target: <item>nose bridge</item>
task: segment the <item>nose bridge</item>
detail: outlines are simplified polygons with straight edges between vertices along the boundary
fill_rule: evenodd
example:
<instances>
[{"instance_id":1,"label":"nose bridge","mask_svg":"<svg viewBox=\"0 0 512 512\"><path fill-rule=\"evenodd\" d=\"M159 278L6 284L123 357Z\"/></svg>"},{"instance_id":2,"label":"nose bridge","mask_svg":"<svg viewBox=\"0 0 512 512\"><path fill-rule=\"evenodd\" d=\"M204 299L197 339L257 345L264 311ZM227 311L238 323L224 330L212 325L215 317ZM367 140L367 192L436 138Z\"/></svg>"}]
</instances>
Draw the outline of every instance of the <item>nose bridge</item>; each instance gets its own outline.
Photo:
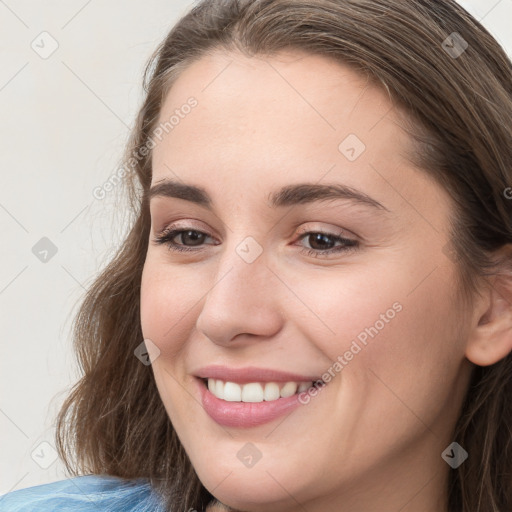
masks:
<instances>
[{"instance_id":1,"label":"nose bridge","mask_svg":"<svg viewBox=\"0 0 512 512\"><path fill-rule=\"evenodd\" d=\"M247 234L243 237L242 233L247 233L247 228L241 228L235 229L228 235L224 244L224 249L219 256L215 275L216 291L220 293L228 293L239 292L241 297L244 293L249 293L256 301L258 292L263 292L271 273L267 267L268 255L263 246L262 236L259 237L262 243L256 240L254 236Z\"/></svg>"},{"instance_id":2,"label":"nose bridge","mask_svg":"<svg viewBox=\"0 0 512 512\"><path fill-rule=\"evenodd\" d=\"M278 308L276 303L278 299L271 289L275 284L272 278L272 273L267 267L267 259L262 246L252 237L247 237L237 243L229 244L219 257L210 288L207 292L202 309L197 320L197 328L213 341L217 343L228 342L240 333L269 336L279 330L281 321Z\"/></svg>"}]
</instances>

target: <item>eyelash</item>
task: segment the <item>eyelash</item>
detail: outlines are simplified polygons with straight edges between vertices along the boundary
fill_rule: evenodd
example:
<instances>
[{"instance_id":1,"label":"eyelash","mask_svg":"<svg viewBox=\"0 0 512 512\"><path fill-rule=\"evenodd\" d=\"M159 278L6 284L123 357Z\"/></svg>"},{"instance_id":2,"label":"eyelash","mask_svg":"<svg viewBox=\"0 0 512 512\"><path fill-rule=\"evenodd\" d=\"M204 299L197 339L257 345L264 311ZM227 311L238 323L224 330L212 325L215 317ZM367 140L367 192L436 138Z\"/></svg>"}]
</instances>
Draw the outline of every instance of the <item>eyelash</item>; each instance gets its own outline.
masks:
<instances>
[{"instance_id":1,"label":"eyelash","mask_svg":"<svg viewBox=\"0 0 512 512\"><path fill-rule=\"evenodd\" d=\"M341 232L337 234L319 230L315 231L305 231L301 233L300 241L310 235L319 234L330 237L336 242L341 242L345 245L343 245L324 250L320 250L309 248L303 248L301 252L313 257L320 257L329 255L334 253L353 252L359 248L359 242L355 240L343 237ZM169 250L179 252L195 252L202 249L197 249L177 244L171 240L178 235L187 232L193 232L209 236L208 234L198 230L192 229L185 229L181 228L173 229L166 228L153 239L154 243L161 245L167 245Z\"/></svg>"}]
</instances>

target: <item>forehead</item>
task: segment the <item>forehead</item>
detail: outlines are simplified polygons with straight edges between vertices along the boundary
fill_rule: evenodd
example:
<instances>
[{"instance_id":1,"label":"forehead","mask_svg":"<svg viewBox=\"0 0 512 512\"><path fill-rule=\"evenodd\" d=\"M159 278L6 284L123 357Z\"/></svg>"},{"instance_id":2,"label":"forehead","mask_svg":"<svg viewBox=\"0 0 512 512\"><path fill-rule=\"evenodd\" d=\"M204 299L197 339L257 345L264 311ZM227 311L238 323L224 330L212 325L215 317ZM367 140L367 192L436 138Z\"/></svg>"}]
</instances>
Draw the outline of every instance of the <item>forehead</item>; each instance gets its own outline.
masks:
<instances>
[{"instance_id":1,"label":"forehead","mask_svg":"<svg viewBox=\"0 0 512 512\"><path fill-rule=\"evenodd\" d=\"M153 151L153 183L174 174L203 183L206 175L211 184L235 175L239 183L256 186L267 181L318 180L328 172L329 178L340 178L350 186L375 179L375 171L362 170L372 159L396 167L404 162L404 151L410 143L408 135L400 128L401 116L383 90L370 84L369 80L345 65L326 57L293 51L280 53L271 57L249 56L218 51L201 58L184 70L170 89L160 112L159 125L172 124L168 130L164 130ZM195 102L194 108L185 107L192 97ZM335 175L329 172L335 166Z\"/></svg>"}]
</instances>

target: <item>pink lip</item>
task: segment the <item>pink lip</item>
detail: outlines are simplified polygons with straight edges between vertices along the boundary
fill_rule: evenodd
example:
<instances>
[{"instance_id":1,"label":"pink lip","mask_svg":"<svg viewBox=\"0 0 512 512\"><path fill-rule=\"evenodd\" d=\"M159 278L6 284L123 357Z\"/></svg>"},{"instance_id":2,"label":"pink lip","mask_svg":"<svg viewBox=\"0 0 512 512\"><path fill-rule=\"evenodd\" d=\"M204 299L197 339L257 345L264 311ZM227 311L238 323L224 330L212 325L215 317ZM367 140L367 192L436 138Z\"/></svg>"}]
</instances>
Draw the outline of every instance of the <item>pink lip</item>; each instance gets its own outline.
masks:
<instances>
[{"instance_id":1,"label":"pink lip","mask_svg":"<svg viewBox=\"0 0 512 512\"><path fill-rule=\"evenodd\" d=\"M295 409L302 404L299 400L299 395L295 394L286 398L282 398L272 401L255 403L235 402L225 401L214 396L207 388L204 382L200 379L196 379L199 387L203 408L210 417L219 424L228 427L232 427L245 428L257 426L271 421Z\"/></svg>"},{"instance_id":2,"label":"pink lip","mask_svg":"<svg viewBox=\"0 0 512 512\"><path fill-rule=\"evenodd\" d=\"M212 378L242 384L252 382L314 382L321 379L316 376L307 376L270 369L254 367L234 368L218 365L211 365L202 368L195 372L195 376L202 378Z\"/></svg>"}]
</instances>

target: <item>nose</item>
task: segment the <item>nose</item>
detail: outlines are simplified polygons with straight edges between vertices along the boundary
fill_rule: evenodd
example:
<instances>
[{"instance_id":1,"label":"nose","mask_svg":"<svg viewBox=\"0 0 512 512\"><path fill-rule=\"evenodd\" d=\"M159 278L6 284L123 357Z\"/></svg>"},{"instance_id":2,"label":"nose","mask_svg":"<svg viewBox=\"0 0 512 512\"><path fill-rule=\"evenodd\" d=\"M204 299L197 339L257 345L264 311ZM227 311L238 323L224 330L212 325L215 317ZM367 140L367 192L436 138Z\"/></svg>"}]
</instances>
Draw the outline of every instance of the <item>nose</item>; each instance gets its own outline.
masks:
<instances>
[{"instance_id":1,"label":"nose","mask_svg":"<svg viewBox=\"0 0 512 512\"><path fill-rule=\"evenodd\" d=\"M278 303L279 299L276 290L279 282L266 265L265 251L254 261L247 263L234 249L226 250L218 261L215 279L210 283L203 307L197 319L196 325L197 329L218 345L231 346L243 344L264 337L273 337L280 331L283 321Z\"/></svg>"}]
</instances>

